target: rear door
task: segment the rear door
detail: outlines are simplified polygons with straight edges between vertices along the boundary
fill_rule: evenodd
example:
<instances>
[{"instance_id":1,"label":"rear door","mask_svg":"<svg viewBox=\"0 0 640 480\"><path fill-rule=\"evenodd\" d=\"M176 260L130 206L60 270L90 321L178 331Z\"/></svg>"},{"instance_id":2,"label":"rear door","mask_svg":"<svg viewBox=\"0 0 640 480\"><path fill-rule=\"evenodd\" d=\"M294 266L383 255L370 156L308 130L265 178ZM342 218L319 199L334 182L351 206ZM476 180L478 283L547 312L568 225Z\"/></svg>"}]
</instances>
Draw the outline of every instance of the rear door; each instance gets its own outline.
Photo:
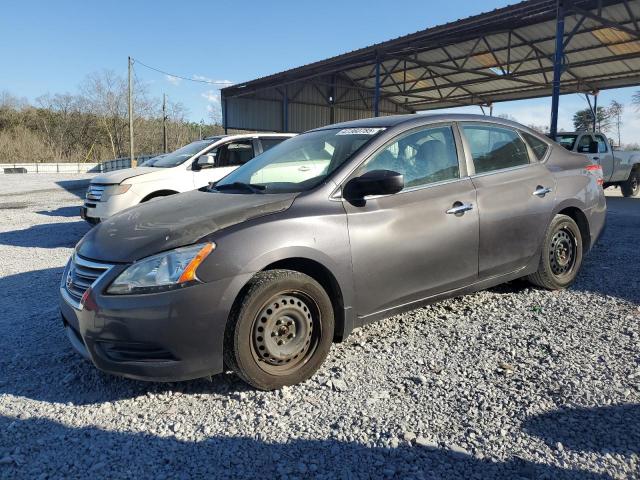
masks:
<instances>
[{"instance_id":1,"label":"rear door","mask_svg":"<svg viewBox=\"0 0 640 480\"><path fill-rule=\"evenodd\" d=\"M555 180L543 163L539 162L516 130L504 126L485 123L461 123L469 169L472 173L471 178L477 192L477 203L480 217L478 266L480 279L514 272L524 267L536 255L549 221L554 203Z\"/></svg>"},{"instance_id":2,"label":"rear door","mask_svg":"<svg viewBox=\"0 0 640 480\"><path fill-rule=\"evenodd\" d=\"M397 171L404 175L405 188L397 194L365 198L365 202L355 205L343 199L347 216L358 313L364 317L400 305L411 303L439 293L472 283L477 279L478 233L478 211L475 207L475 188L458 161L459 139L453 125L441 125L421 128L397 137L364 163L351 177L358 176L370 171L383 169ZM456 214L451 209L465 204L469 208Z\"/></svg>"}]
</instances>

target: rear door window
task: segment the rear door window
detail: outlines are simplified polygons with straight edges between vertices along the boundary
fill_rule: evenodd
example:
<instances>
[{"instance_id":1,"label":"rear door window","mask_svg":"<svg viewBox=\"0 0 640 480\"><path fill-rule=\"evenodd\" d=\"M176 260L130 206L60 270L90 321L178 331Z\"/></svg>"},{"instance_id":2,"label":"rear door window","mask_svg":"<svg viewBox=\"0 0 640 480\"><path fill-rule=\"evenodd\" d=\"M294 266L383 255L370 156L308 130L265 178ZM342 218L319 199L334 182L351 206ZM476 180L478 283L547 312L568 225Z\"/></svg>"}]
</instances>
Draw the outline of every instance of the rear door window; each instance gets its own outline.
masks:
<instances>
[{"instance_id":1,"label":"rear door window","mask_svg":"<svg viewBox=\"0 0 640 480\"><path fill-rule=\"evenodd\" d=\"M484 125L469 124L461 126L472 156L476 174L486 173L529 164L530 162L525 143L515 130L505 127Z\"/></svg>"},{"instance_id":2,"label":"rear door window","mask_svg":"<svg viewBox=\"0 0 640 480\"><path fill-rule=\"evenodd\" d=\"M234 141L220 147L219 148L220 151L218 155L219 165L222 166L238 166L242 165L250 160L255 156L253 143L252 140L244 140L240 141Z\"/></svg>"},{"instance_id":3,"label":"rear door window","mask_svg":"<svg viewBox=\"0 0 640 480\"><path fill-rule=\"evenodd\" d=\"M261 138L260 141L262 145L262 151L264 152L274 147L280 143L287 139L288 138Z\"/></svg>"},{"instance_id":4,"label":"rear door window","mask_svg":"<svg viewBox=\"0 0 640 480\"><path fill-rule=\"evenodd\" d=\"M535 155L538 160L542 160L546 154L548 149L548 144L544 141L526 132L522 132L521 131L522 135L533 151Z\"/></svg>"}]
</instances>

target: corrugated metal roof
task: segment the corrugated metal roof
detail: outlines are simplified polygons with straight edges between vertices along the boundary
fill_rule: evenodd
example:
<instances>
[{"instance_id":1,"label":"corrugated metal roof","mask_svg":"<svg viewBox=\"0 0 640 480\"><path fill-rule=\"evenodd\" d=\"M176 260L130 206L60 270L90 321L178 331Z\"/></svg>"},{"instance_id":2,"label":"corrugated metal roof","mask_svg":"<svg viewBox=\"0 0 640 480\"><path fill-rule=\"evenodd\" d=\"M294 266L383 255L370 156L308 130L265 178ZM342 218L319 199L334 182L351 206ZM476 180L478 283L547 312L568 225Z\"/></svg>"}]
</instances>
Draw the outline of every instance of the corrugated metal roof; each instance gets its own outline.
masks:
<instances>
[{"instance_id":1,"label":"corrugated metal roof","mask_svg":"<svg viewBox=\"0 0 640 480\"><path fill-rule=\"evenodd\" d=\"M288 126L319 126L313 122L333 121L351 111L353 118L372 115L376 61L380 66L380 114L402 113L461 105L484 104L509 100L550 95L555 47L556 0L529 0L514 5L417 32L306 65L222 89L223 101L233 103L236 99L278 102L288 102ZM562 77L561 93L586 92L640 84L640 0L565 0L565 66ZM243 127L230 123L228 127L259 128L242 119ZM306 105L311 110L307 113L299 105ZM260 121L253 112L251 122ZM261 116L268 115L271 110L265 109Z\"/></svg>"}]
</instances>

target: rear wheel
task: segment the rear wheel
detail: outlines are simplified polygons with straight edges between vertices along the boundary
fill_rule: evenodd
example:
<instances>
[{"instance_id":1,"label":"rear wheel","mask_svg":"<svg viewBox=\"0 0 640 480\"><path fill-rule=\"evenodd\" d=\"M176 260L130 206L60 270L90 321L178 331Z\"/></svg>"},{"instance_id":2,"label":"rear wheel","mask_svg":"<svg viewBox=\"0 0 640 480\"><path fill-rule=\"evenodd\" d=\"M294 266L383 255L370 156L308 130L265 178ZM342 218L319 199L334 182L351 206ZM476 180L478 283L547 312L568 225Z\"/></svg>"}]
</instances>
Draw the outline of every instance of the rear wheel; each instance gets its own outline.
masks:
<instances>
[{"instance_id":1,"label":"rear wheel","mask_svg":"<svg viewBox=\"0 0 640 480\"><path fill-rule=\"evenodd\" d=\"M238 300L231 314L225 333L225 363L241 378L254 387L263 390L271 390L301 382L311 377L325 360L332 342L334 327L334 314L330 299L320 284L310 277L302 273L288 270L272 270L258 273L250 282L243 297Z\"/></svg>"},{"instance_id":2,"label":"rear wheel","mask_svg":"<svg viewBox=\"0 0 640 480\"><path fill-rule=\"evenodd\" d=\"M563 289L572 284L581 266L583 253L581 233L577 224L571 217L559 214L554 217L545 234L539 266L537 272L527 277L530 282L541 287L552 290Z\"/></svg>"},{"instance_id":3,"label":"rear wheel","mask_svg":"<svg viewBox=\"0 0 640 480\"><path fill-rule=\"evenodd\" d=\"M622 193L624 197L628 197L637 196L640 191L640 172L636 170L632 171L628 179L620 184Z\"/></svg>"}]
</instances>

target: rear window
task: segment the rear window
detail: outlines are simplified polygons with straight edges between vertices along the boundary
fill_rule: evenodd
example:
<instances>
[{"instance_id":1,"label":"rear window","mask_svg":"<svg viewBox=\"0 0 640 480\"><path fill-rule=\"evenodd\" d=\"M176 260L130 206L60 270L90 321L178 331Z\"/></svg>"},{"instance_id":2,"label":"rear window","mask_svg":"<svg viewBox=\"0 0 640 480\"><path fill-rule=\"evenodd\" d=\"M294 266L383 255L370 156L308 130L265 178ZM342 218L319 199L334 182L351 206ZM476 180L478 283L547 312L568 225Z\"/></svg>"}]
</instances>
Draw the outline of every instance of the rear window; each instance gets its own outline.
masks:
<instances>
[{"instance_id":1,"label":"rear window","mask_svg":"<svg viewBox=\"0 0 640 480\"><path fill-rule=\"evenodd\" d=\"M537 159L538 160L542 160L546 154L548 148L548 144L542 140L526 132L521 132L526 141L529 145L533 151Z\"/></svg>"}]
</instances>

